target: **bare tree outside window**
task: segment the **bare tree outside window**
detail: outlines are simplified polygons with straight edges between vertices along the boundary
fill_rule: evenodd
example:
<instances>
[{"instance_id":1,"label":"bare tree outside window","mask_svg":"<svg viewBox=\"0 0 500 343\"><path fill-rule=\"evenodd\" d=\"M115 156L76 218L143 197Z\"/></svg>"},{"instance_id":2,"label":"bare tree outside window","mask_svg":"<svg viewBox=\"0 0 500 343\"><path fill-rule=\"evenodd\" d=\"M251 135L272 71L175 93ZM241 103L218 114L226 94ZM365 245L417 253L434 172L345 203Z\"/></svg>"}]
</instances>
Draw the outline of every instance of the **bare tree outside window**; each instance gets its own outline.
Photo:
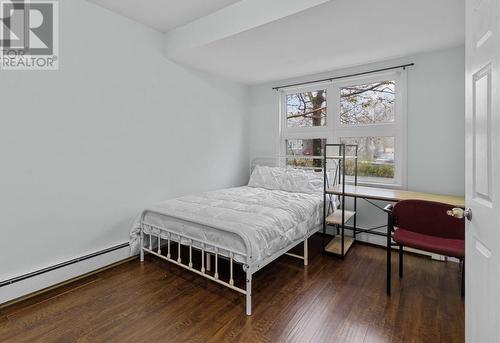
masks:
<instances>
[{"instance_id":1,"label":"bare tree outside window","mask_svg":"<svg viewBox=\"0 0 500 343\"><path fill-rule=\"evenodd\" d=\"M327 102L327 90L320 90L300 93L287 95L286 100L287 127L292 128L296 128L317 127L326 126ZM294 156L300 155L313 156L322 156L324 147L326 140L322 139L297 139L295 140L287 140L287 155L290 154ZM296 165L307 165L315 167L321 167L323 161L319 160L300 160L300 158L289 159L289 164Z\"/></svg>"},{"instance_id":2,"label":"bare tree outside window","mask_svg":"<svg viewBox=\"0 0 500 343\"><path fill-rule=\"evenodd\" d=\"M383 81L374 83L345 87L341 88L340 120L342 125L359 125L368 124L387 123L394 122L395 118L395 81Z\"/></svg>"},{"instance_id":3,"label":"bare tree outside window","mask_svg":"<svg viewBox=\"0 0 500 343\"><path fill-rule=\"evenodd\" d=\"M287 126L291 128L303 127L326 126L326 113L327 109L326 98L327 93L326 90L318 90L314 91L294 94L287 95L286 99L287 115Z\"/></svg>"},{"instance_id":4,"label":"bare tree outside window","mask_svg":"<svg viewBox=\"0 0 500 343\"><path fill-rule=\"evenodd\" d=\"M288 156L287 160L289 165L300 166L321 167L321 160L317 159L313 160L304 158L304 156L322 156L326 143L326 139L286 139L286 155Z\"/></svg>"}]
</instances>

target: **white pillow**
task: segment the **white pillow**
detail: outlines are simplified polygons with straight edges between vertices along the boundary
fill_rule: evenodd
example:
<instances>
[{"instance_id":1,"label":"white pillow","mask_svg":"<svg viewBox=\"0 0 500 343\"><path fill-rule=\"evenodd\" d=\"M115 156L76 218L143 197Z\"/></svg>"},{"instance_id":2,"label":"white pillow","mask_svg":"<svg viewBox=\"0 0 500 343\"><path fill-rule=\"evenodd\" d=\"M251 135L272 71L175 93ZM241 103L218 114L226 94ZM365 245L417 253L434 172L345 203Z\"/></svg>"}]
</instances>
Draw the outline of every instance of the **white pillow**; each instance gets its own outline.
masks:
<instances>
[{"instance_id":1,"label":"white pillow","mask_svg":"<svg viewBox=\"0 0 500 343\"><path fill-rule=\"evenodd\" d=\"M249 181L248 186L252 187L256 187L268 189L273 190L277 190L281 189L285 172L285 168L276 167L260 166L256 166L252 173Z\"/></svg>"},{"instance_id":2,"label":"white pillow","mask_svg":"<svg viewBox=\"0 0 500 343\"><path fill-rule=\"evenodd\" d=\"M296 169L287 169L284 178L281 189L282 190L290 192L295 192L313 194L321 194L323 191L323 172L316 172L312 170Z\"/></svg>"}]
</instances>

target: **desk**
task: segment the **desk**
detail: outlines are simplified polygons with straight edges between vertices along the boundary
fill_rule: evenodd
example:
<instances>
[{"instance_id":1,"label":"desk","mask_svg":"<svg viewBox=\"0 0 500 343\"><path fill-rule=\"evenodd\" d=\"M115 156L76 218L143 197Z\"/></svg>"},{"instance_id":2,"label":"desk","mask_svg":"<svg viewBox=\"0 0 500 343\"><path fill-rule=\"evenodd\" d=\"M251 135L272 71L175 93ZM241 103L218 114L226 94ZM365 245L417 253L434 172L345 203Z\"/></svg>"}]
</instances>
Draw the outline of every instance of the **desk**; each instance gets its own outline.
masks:
<instances>
[{"instance_id":1,"label":"desk","mask_svg":"<svg viewBox=\"0 0 500 343\"><path fill-rule=\"evenodd\" d=\"M343 192L342 185L337 185L326 191L327 194L342 195L349 197L364 199L365 200L374 206L384 211L384 209L371 201L372 200L377 200L391 202L396 202L404 200L421 200L437 202L448 204L452 207L465 208L465 199L462 197L407 191L382 188L368 187L361 186L345 185L345 192ZM387 294L390 295L391 289L391 259L392 237L389 226L387 224L387 230L385 235L387 239ZM354 228L355 232L364 232L369 233L374 229L381 228L379 227L370 229L358 230Z\"/></svg>"},{"instance_id":2,"label":"desk","mask_svg":"<svg viewBox=\"0 0 500 343\"><path fill-rule=\"evenodd\" d=\"M397 190L382 188L346 185L345 188L345 195L349 197L353 197L366 199L377 200L392 202L397 202L403 200L421 200L438 202L448 204L455 207L465 208L465 199L462 197L417 192L411 191ZM327 190L328 194L342 195L342 185L337 185L331 189Z\"/></svg>"}]
</instances>

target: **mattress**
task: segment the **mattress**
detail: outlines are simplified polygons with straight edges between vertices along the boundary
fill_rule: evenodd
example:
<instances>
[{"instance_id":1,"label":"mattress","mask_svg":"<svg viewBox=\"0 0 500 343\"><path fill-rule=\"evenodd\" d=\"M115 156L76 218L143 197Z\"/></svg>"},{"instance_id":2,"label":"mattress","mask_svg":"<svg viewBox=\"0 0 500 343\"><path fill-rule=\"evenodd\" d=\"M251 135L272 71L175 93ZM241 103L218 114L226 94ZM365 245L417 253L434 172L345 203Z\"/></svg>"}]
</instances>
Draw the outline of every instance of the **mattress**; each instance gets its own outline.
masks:
<instances>
[{"instance_id":1,"label":"mattress","mask_svg":"<svg viewBox=\"0 0 500 343\"><path fill-rule=\"evenodd\" d=\"M218 251L222 255L228 255L224 248L235 252L234 258L237 262L253 264L266 258L297 241L302 240L309 234L318 230L321 223L323 207L322 194L309 194L245 186L225 189L177 198L163 202L146 210L144 221L149 224L165 228L183 235L209 243L215 244L223 249ZM131 229L130 238L131 254L138 254L140 246L140 216ZM145 233L152 233L153 237L157 236L158 230L146 228ZM178 241L174 235L171 240ZM182 245L189 243L181 241ZM250 252L246 253L248 245ZM198 244L193 245L200 248Z\"/></svg>"}]
</instances>

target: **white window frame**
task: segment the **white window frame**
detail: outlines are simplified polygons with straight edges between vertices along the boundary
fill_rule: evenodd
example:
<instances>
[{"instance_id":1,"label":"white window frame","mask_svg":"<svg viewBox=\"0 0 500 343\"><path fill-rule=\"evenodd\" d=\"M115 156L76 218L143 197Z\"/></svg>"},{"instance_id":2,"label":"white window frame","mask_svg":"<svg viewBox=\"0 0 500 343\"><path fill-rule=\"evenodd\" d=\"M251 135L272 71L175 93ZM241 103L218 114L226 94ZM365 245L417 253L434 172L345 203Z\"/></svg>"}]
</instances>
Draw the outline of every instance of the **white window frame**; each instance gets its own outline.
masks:
<instances>
[{"instance_id":1,"label":"white window frame","mask_svg":"<svg viewBox=\"0 0 500 343\"><path fill-rule=\"evenodd\" d=\"M358 184L371 186L393 188L407 188L407 70L394 70L355 77L297 87L280 89L280 110L279 131L277 143L280 156L285 156L287 151L285 142L289 139L326 139L326 143L338 143L344 137L394 137L395 143L395 175L393 179L358 177ZM395 118L394 122L387 123L355 125L342 125L340 121L340 91L342 87L373 83L386 80L395 80ZM318 90L326 88L327 96L326 126L317 127L287 128L286 95Z\"/></svg>"},{"instance_id":2,"label":"white window frame","mask_svg":"<svg viewBox=\"0 0 500 343\"><path fill-rule=\"evenodd\" d=\"M388 179L372 177L358 177L358 184L372 186L384 186L392 188L406 188L407 182L407 78L407 74L406 70L397 70L388 72L378 73L357 77L343 79L333 83L333 93L335 97L333 102L334 110L334 136L337 143L344 137L394 137L395 161L395 174L393 179ZM340 117L340 89L343 87L374 83L387 80L395 80L395 114L394 122L386 123L369 124L353 125L341 124Z\"/></svg>"},{"instance_id":3,"label":"white window frame","mask_svg":"<svg viewBox=\"0 0 500 343\"><path fill-rule=\"evenodd\" d=\"M278 149L280 156L286 156L287 149L286 144L286 140L291 139L326 139L326 143L333 143L333 114L329 105L332 100L332 90L331 82L326 82L324 83L316 83L313 85L282 89L280 91L280 123ZM287 113L286 99L287 95L301 93L311 91L315 91L325 89L327 92L326 102L327 106L326 117L326 125L324 126L307 127L291 128L287 127Z\"/></svg>"}]
</instances>

